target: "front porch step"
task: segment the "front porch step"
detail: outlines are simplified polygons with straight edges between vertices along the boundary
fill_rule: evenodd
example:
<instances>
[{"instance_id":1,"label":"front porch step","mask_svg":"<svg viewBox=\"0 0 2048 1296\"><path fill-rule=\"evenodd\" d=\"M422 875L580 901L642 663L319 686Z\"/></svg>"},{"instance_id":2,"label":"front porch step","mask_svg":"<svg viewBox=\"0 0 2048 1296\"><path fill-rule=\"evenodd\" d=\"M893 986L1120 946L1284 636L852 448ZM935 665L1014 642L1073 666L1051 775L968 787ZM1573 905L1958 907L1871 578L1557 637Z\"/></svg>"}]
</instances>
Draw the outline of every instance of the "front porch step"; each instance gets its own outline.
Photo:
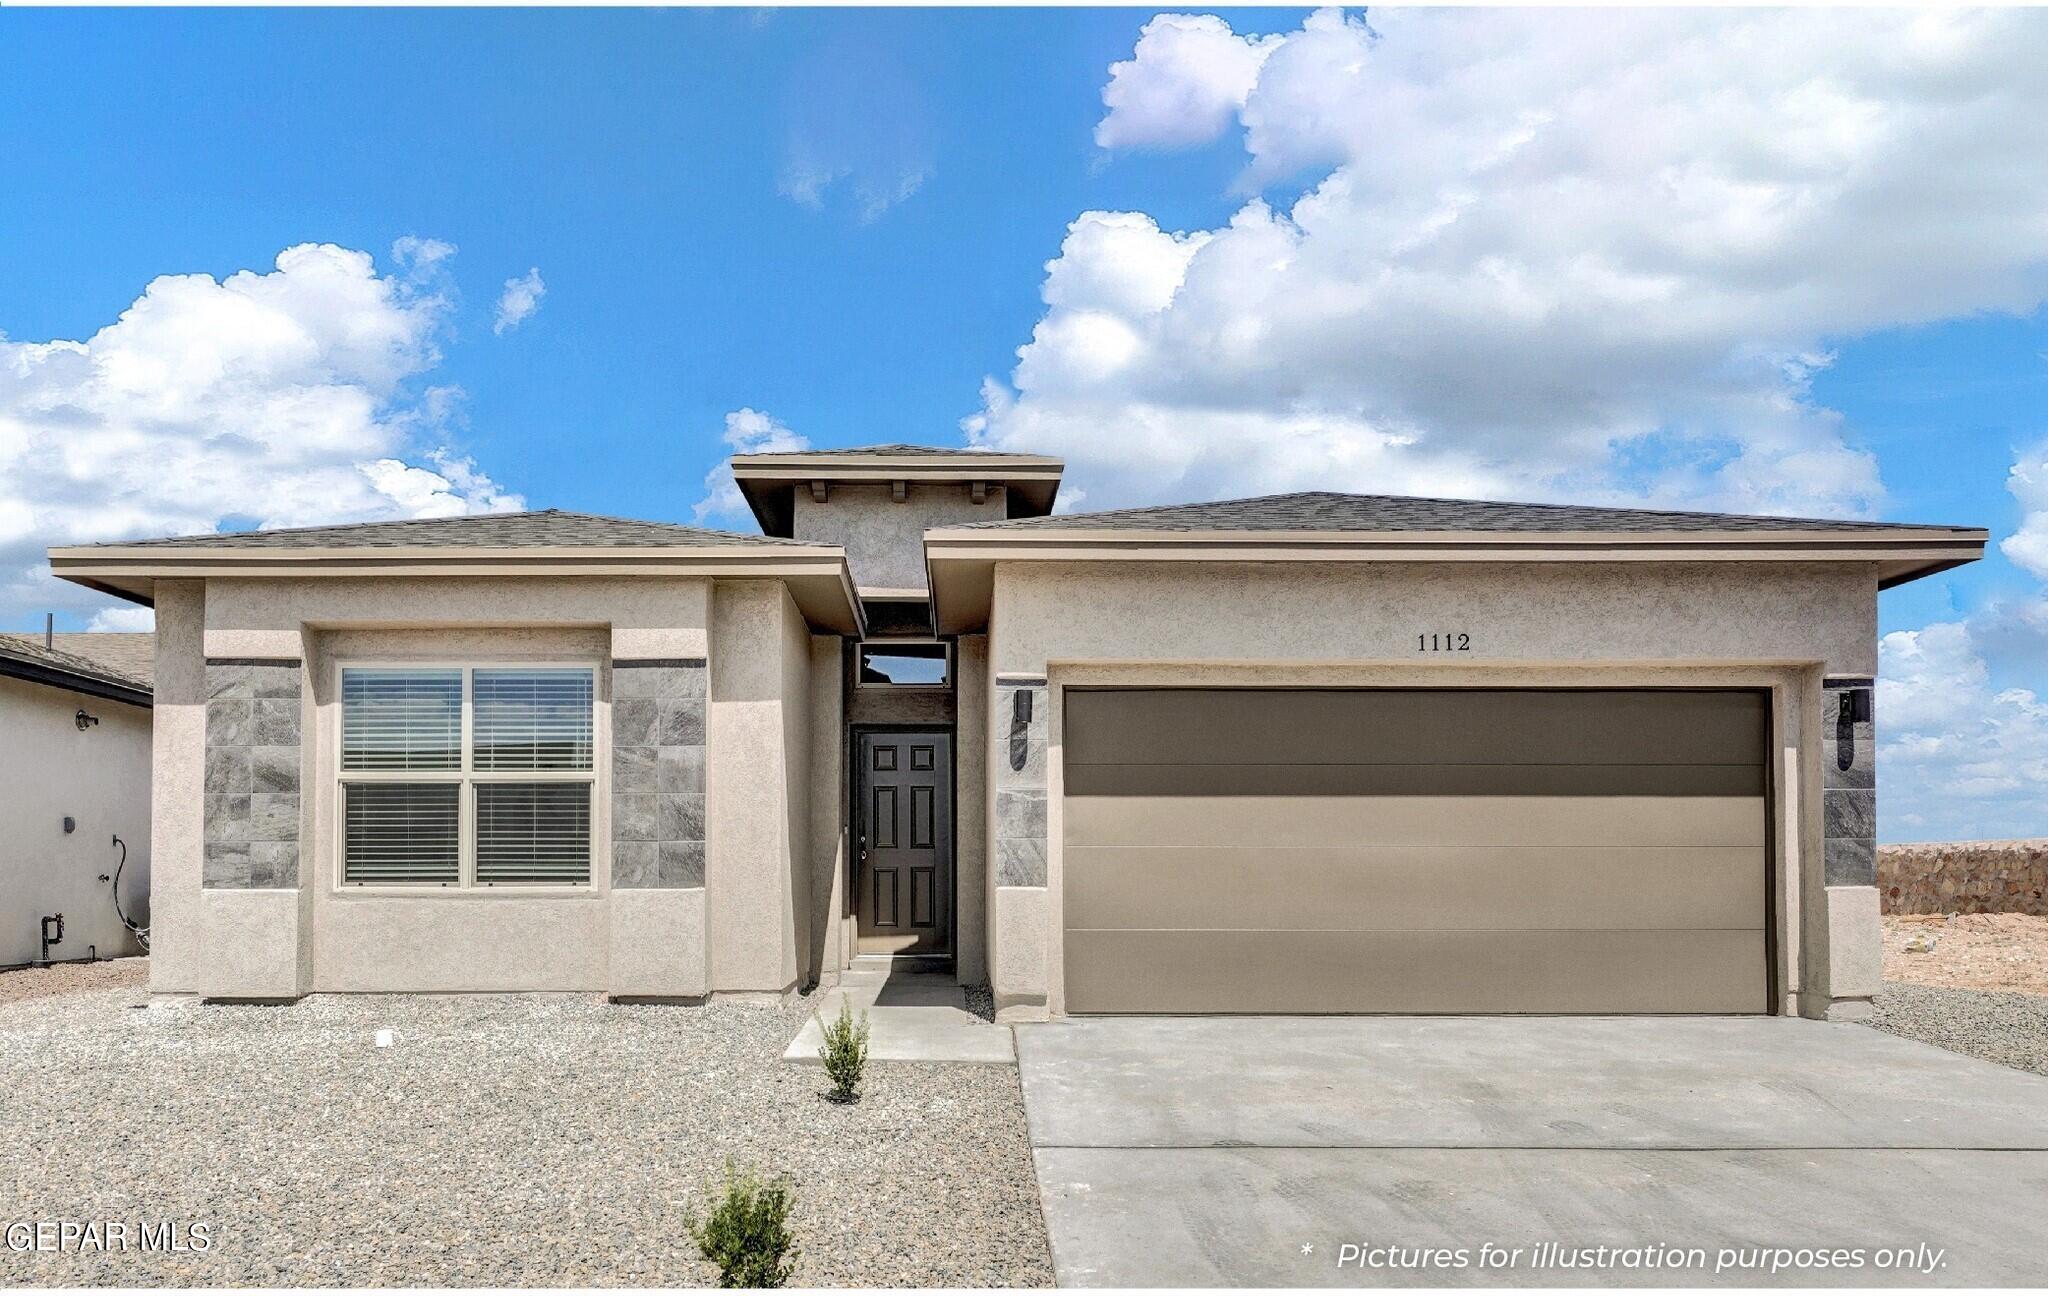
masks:
<instances>
[{"instance_id":1,"label":"front porch step","mask_svg":"<svg viewBox=\"0 0 2048 1296\"><path fill-rule=\"evenodd\" d=\"M866 1012L870 1026L869 1060L884 1062L934 1062L1015 1065L1014 1037L1011 1028L986 1021L966 1011L964 991L948 974L905 972L891 967L862 967L859 962L841 975L839 986L821 995L817 1014L805 1024L783 1055L786 1061L818 1066L822 1032L819 1018L834 1019L844 1003L857 1015Z\"/></svg>"}]
</instances>

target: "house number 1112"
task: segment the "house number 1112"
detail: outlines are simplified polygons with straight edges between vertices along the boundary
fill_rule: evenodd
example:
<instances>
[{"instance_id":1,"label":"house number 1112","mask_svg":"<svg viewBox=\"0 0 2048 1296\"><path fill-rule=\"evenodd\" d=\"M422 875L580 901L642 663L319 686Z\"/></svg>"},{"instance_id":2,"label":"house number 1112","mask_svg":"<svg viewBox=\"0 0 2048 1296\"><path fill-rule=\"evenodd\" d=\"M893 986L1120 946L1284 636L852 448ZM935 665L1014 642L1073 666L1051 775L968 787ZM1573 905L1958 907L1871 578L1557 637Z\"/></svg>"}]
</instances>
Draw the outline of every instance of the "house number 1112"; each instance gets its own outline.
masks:
<instances>
[{"instance_id":1,"label":"house number 1112","mask_svg":"<svg viewBox=\"0 0 2048 1296\"><path fill-rule=\"evenodd\" d=\"M1418 634L1418 652L1470 652L1470 634L1461 632Z\"/></svg>"}]
</instances>

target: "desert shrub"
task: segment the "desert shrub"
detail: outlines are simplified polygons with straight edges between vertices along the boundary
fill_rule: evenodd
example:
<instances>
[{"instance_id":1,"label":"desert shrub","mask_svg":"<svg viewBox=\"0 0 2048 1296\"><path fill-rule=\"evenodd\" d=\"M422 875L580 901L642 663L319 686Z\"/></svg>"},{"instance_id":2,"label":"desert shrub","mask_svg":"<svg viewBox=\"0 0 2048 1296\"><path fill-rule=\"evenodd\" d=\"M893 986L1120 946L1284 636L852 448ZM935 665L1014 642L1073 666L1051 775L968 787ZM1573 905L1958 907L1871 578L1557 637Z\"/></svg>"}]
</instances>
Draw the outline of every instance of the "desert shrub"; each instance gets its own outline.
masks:
<instances>
[{"instance_id":1,"label":"desert shrub","mask_svg":"<svg viewBox=\"0 0 2048 1296\"><path fill-rule=\"evenodd\" d=\"M787 1222L794 1196L793 1185L786 1177L765 1178L753 1170L739 1170L728 1160L723 1187L713 1193L703 1216L688 1219L688 1230L704 1257L719 1267L721 1288L781 1288L791 1276L798 1248Z\"/></svg>"},{"instance_id":2,"label":"desert shrub","mask_svg":"<svg viewBox=\"0 0 2048 1296\"><path fill-rule=\"evenodd\" d=\"M858 1099L867 1059L870 1029L865 1011L856 1022L849 1004L842 1001L837 1017L829 1024L820 1019L823 1040L818 1053L827 1075L834 1085L830 1096L837 1102L852 1102Z\"/></svg>"}]
</instances>

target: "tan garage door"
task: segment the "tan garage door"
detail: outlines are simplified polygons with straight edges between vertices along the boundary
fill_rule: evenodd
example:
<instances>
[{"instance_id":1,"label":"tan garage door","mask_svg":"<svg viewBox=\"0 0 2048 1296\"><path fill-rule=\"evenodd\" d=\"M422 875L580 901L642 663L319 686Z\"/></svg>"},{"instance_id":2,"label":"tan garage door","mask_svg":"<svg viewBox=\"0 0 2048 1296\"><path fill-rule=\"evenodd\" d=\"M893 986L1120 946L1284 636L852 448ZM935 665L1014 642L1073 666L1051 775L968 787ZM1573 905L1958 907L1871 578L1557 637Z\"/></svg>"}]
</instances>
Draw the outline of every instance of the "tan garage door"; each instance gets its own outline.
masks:
<instances>
[{"instance_id":1,"label":"tan garage door","mask_svg":"<svg viewBox=\"0 0 2048 1296\"><path fill-rule=\"evenodd\" d=\"M1066 692L1063 886L1066 998L1069 1012L1751 1013L1768 1011L1766 708L1762 692L1639 690L1103 690Z\"/></svg>"}]
</instances>

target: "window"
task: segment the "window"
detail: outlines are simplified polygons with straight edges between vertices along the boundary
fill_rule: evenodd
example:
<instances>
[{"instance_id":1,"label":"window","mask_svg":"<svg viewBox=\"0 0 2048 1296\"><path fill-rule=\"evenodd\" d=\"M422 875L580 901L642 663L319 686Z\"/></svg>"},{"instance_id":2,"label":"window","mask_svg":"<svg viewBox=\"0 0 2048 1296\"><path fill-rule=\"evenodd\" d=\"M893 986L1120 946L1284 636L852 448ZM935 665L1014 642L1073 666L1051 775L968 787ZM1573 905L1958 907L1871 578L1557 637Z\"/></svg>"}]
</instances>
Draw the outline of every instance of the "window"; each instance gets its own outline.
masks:
<instances>
[{"instance_id":1,"label":"window","mask_svg":"<svg viewBox=\"0 0 2048 1296\"><path fill-rule=\"evenodd\" d=\"M860 646L857 682L860 686L945 687L950 681L949 645L941 642L898 642L880 641L864 643Z\"/></svg>"},{"instance_id":2,"label":"window","mask_svg":"<svg viewBox=\"0 0 2048 1296\"><path fill-rule=\"evenodd\" d=\"M343 885L484 888L504 886L588 886L591 876L594 776L594 670L589 667L477 666L342 667L342 707L340 769Z\"/></svg>"}]
</instances>

